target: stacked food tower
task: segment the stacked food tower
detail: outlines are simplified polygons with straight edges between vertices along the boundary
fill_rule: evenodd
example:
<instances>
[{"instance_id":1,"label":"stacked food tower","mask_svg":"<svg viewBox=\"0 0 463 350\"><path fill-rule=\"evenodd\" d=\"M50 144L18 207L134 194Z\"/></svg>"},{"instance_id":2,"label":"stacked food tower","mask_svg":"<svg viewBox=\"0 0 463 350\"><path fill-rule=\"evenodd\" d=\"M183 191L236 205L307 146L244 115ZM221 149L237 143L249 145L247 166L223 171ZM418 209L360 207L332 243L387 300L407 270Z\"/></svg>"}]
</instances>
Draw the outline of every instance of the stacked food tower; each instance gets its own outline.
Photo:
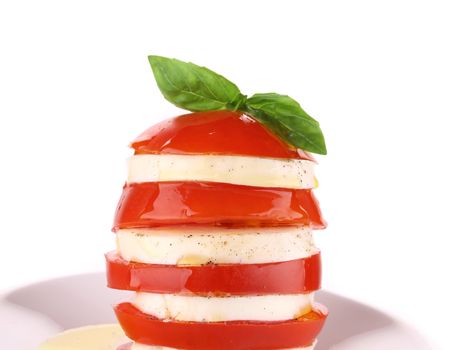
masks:
<instances>
[{"instance_id":1,"label":"stacked food tower","mask_svg":"<svg viewBox=\"0 0 463 350\"><path fill-rule=\"evenodd\" d=\"M313 243L312 230L326 227L312 191L317 183L313 173L314 160L310 154L288 144L262 123L242 112L223 110L191 113L164 121L145 131L131 145L135 152L128 162L129 174L117 209L114 226L117 242L117 251L106 254L108 287L135 292L132 300L115 306L116 315L125 333L134 342L126 349L139 350L181 349L190 350L240 350L313 349L328 312L324 307L314 302L314 292L320 288L320 253Z\"/></svg>"}]
</instances>

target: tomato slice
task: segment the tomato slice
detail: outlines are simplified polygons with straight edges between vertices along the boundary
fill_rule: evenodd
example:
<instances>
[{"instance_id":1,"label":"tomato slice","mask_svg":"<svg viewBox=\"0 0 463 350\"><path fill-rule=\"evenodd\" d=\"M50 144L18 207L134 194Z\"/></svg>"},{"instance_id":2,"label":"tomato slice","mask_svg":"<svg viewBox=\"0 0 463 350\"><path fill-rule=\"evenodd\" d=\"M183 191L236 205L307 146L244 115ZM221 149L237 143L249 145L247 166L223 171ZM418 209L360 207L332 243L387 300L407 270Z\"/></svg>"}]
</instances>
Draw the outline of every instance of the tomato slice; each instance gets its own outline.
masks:
<instances>
[{"instance_id":1,"label":"tomato slice","mask_svg":"<svg viewBox=\"0 0 463 350\"><path fill-rule=\"evenodd\" d=\"M106 255L107 277L108 287L116 289L160 293L177 293L212 294L221 295L226 294L235 295L258 294L293 294L314 291L320 289L321 279L321 261L319 253L306 258L283 262L260 264L220 264L214 265L192 266L160 265L128 262L123 259L115 252L111 252Z\"/></svg>"},{"instance_id":2,"label":"tomato slice","mask_svg":"<svg viewBox=\"0 0 463 350\"><path fill-rule=\"evenodd\" d=\"M143 313L129 303L123 303L115 306L115 312L121 326L128 337L134 341L145 344L192 350L267 350L293 348L310 346L321 330L328 313L327 308L317 303L311 312L300 318L295 320L273 322L241 321L217 322L193 322L165 321Z\"/></svg>"},{"instance_id":3,"label":"tomato slice","mask_svg":"<svg viewBox=\"0 0 463 350\"><path fill-rule=\"evenodd\" d=\"M311 190L255 187L220 183L204 182L147 182L141 183L126 184L117 208L114 225L114 230L122 228L145 228L168 225L191 224L241 227L297 225L308 225L315 229L325 228L325 223L321 216L317 201Z\"/></svg>"},{"instance_id":4,"label":"tomato slice","mask_svg":"<svg viewBox=\"0 0 463 350\"><path fill-rule=\"evenodd\" d=\"M226 111L208 111L188 114L167 120L153 126L140 135L131 145L135 150L135 154L147 154L151 153L162 154L213 154L244 155L261 157L313 159L311 155L286 144L261 124L249 117L238 112Z\"/></svg>"}]
</instances>

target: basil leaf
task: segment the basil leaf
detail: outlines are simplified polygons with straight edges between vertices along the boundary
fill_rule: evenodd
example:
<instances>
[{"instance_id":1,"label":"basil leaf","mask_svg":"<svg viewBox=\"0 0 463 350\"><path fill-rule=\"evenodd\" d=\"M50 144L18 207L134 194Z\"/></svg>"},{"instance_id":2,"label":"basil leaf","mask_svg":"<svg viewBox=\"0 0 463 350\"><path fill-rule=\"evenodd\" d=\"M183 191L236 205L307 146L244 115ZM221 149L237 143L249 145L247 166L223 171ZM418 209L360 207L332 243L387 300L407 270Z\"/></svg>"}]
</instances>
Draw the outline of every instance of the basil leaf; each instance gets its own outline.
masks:
<instances>
[{"instance_id":1,"label":"basil leaf","mask_svg":"<svg viewBox=\"0 0 463 350\"><path fill-rule=\"evenodd\" d=\"M265 125L278 136L288 143L292 145L307 151L325 155L327 152L324 137L318 122L307 114L295 100L288 96L274 93L265 93L261 94L256 94L246 100L245 106L242 110L248 113L260 122Z\"/></svg>"},{"instance_id":2,"label":"basil leaf","mask_svg":"<svg viewBox=\"0 0 463 350\"><path fill-rule=\"evenodd\" d=\"M174 59L158 56L149 56L148 58L158 86L165 98L170 102L179 107L192 111L231 110L237 110L242 106L246 98L240 91L236 85L220 75L204 67Z\"/></svg>"},{"instance_id":3,"label":"basil leaf","mask_svg":"<svg viewBox=\"0 0 463 350\"><path fill-rule=\"evenodd\" d=\"M307 151L326 155L325 141L318 122L307 114L296 101L288 96L272 93L256 94L248 99L240 91L236 85L220 75L204 67L174 59L158 56L148 56L158 86L166 99L177 106L192 111L200 111L223 110L241 111L253 116L256 120L265 125L278 136L289 144Z\"/></svg>"}]
</instances>

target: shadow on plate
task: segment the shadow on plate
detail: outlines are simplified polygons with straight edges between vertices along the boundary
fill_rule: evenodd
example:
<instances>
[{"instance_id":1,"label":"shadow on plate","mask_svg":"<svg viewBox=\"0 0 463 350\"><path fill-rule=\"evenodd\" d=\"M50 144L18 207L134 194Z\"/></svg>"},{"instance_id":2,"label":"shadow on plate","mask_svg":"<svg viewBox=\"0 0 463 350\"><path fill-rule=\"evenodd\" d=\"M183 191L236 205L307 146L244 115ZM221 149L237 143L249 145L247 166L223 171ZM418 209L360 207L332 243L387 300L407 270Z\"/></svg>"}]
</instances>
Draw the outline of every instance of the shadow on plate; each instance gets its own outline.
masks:
<instances>
[{"instance_id":1,"label":"shadow on plate","mask_svg":"<svg viewBox=\"0 0 463 350\"><path fill-rule=\"evenodd\" d=\"M8 302L44 315L64 329L93 324L116 322L111 306L127 297L127 292L116 291L106 288L105 277L103 273L94 273L66 277L45 281L18 289L10 293L5 297ZM319 345L316 350L328 350L333 349L350 338L389 327L393 327L396 321L387 315L375 309L350 299L325 291L319 291L316 299L329 307L330 313L325 327L319 338Z\"/></svg>"}]
</instances>

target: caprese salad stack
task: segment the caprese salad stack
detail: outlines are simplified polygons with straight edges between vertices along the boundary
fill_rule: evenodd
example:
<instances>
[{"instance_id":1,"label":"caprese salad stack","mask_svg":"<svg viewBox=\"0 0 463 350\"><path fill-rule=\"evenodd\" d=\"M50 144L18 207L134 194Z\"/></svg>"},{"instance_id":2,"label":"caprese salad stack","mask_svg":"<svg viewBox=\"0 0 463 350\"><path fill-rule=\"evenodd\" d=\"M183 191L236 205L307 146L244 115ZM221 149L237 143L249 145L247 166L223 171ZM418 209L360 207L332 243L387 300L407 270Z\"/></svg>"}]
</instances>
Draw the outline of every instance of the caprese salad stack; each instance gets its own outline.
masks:
<instances>
[{"instance_id":1,"label":"caprese salad stack","mask_svg":"<svg viewBox=\"0 0 463 350\"><path fill-rule=\"evenodd\" d=\"M106 254L108 285L112 288L134 291L133 299L114 307L120 324L128 337L133 340L132 350L178 349L193 350L241 350L312 349L327 315L327 309L314 302L314 292L320 288L320 253L313 243L312 230L326 227L312 190L318 185L313 173L314 158L301 147L297 137L310 137L306 130L299 131L300 136L284 135L262 118L272 119L270 112L250 98L235 97L228 91L229 106L218 111L205 97L214 95L215 101L221 98L220 91L224 86L208 76L228 80L204 68L178 61L151 55L150 60L159 86L166 98L180 106L197 112L170 119L148 129L133 142L134 155L130 157L128 177L117 209L114 226L117 242L117 251ZM321 145L314 133L311 142ZM275 109L286 109L277 102ZM209 89L201 91L205 83Z\"/></svg>"}]
</instances>

